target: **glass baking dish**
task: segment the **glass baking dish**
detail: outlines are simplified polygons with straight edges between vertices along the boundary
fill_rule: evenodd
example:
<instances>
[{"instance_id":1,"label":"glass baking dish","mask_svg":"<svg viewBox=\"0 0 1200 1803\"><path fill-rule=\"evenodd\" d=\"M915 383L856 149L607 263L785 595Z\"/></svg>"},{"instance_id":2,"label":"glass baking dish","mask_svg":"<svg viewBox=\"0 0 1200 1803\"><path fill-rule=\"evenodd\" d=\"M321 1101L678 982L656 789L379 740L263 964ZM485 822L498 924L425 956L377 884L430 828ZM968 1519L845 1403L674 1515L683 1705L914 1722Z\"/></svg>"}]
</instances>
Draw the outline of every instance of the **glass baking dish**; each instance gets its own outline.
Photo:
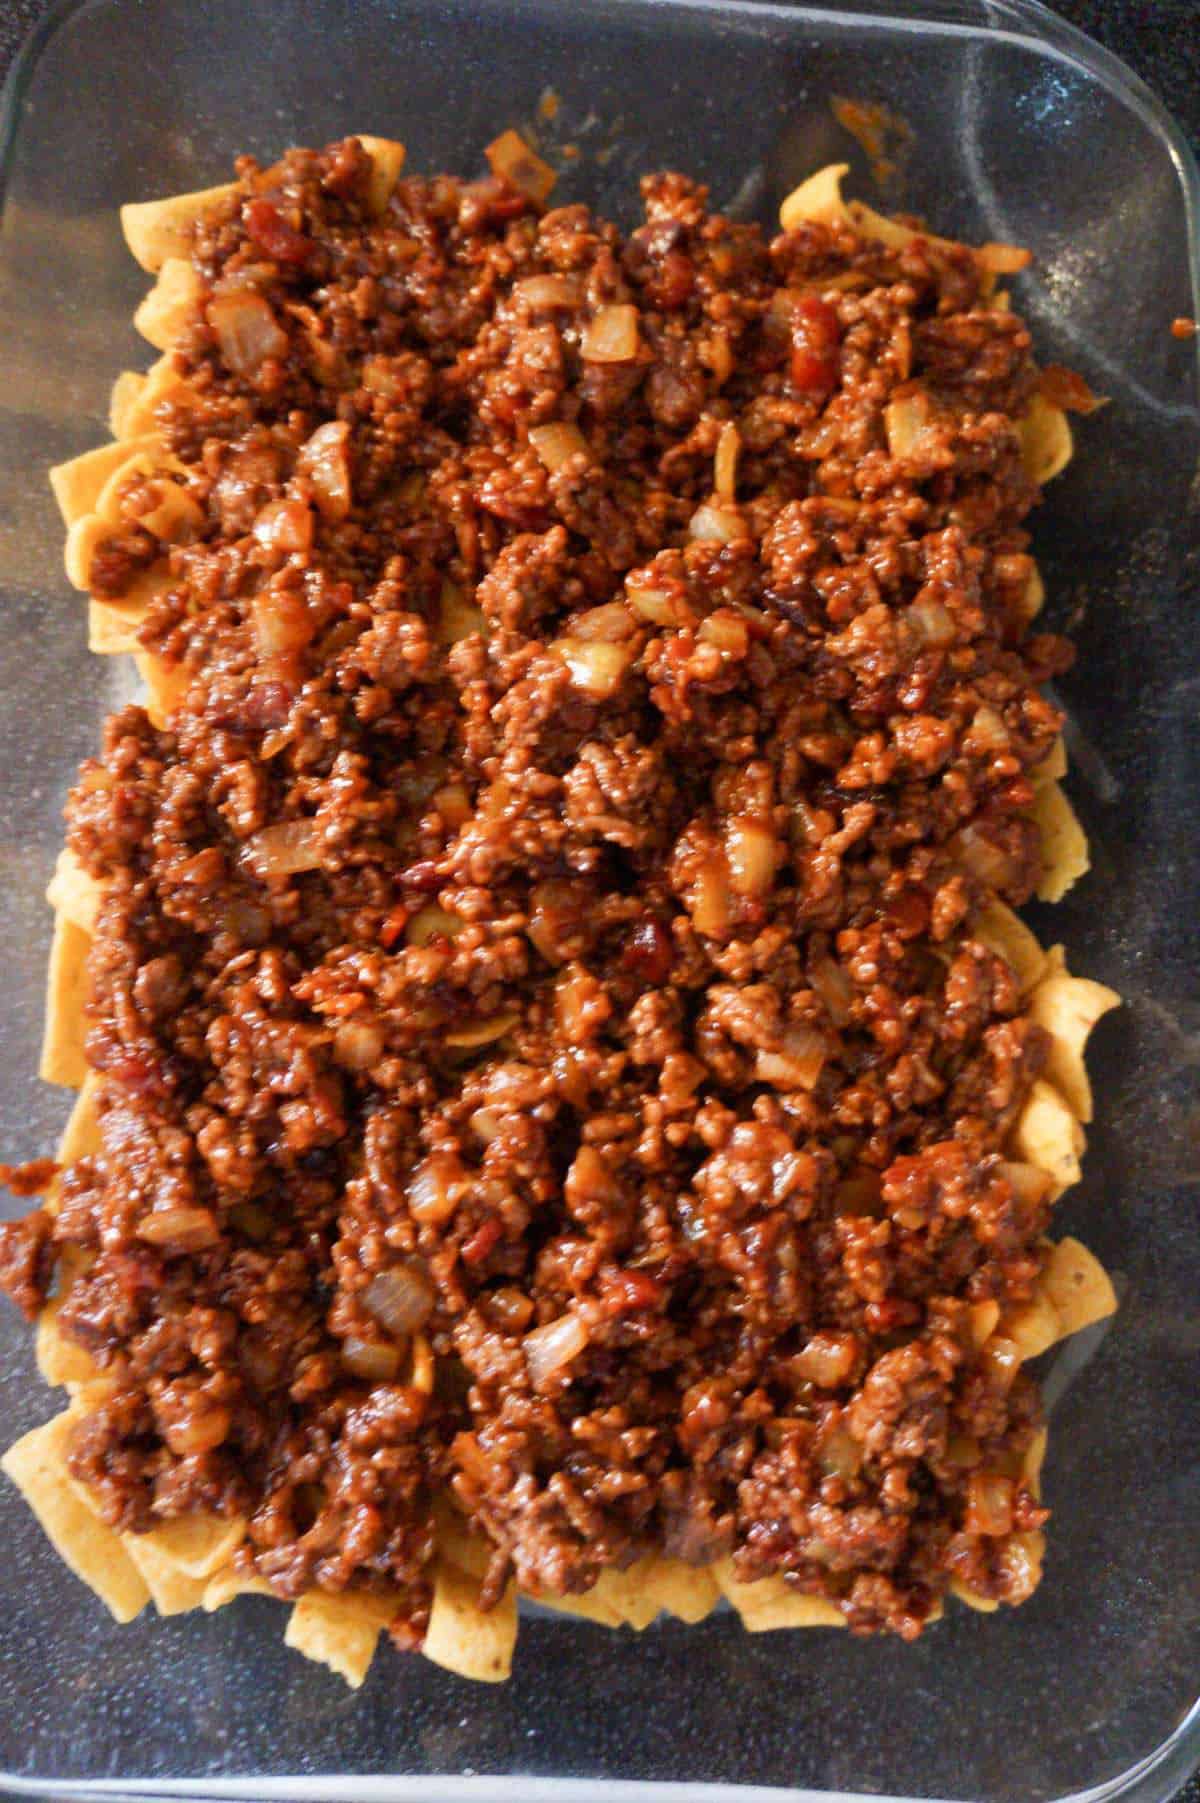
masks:
<instances>
[{"instance_id":1,"label":"glass baking dish","mask_svg":"<svg viewBox=\"0 0 1200 1803\"><path fill-rule=\"evenodd\" d=\"M747 1637L730 1616L633 1635L545 1617L524 1625L512 1684L476 1688L418 1660L382 1653L359 1695L283 1648L281 1610L259 1598L219 1614L116 1628L59 1563L9 1485L0 1494L7 1554L0 1569L0 1782L9 1793L372 1799L792 1798L863 1793L1021 1803L1068 1796L1165 1798L1200 1756L1200 1413L1194 1403L1200 1288L1197 1199L1197 695L1196 355L1168 326L1195 309L1197 172L1174 124L1129 71L1029 0L951 0L814 8L706 0L160 0L73 0L50 14L12 75L3 122L0 389L0 580L6 623L0 714L0 941L10 949L0 1079L0 1146L14 1159L53 1144L67 1101L34 1078L50 917L41 896L60 841L62 796L126 678L86 652L84 620L61 575L61 533L43 470L102 438L109 385L120 366L150 359L128 322L144 282L119 240L117 203L224 179L232 156L368 130L405 138L412 168L470 171L499 129L535 120L545 88L560 99L541 144L562 166L561 197L587 199L629 222L641 170L674 165L709 180L716 203L769 221L788 187L826 160L851 161L853 190L876 204L925 213L941 231L1032 246L1038 262L1017 288L1044 357L1076 366L1113 404L1080 427L1080 454L1037 519L1053 621L1072 620L1080 664L1061 686L1071 714L1072 794L1092 840L1094 871L1042 928L1068 943L1075 966L1120 988L1127 1006L1097 1034L1093 1067L1102 1101L1084 1181L1060 1210L1116 1274L1124 1305L1112 1329L1073 1343L1048 1376L1054 1415L1046 1489L1056 1514L1044 1587L1022 1610L984 1618L956 1608L914 1648L829 1634ZM881 196L862 152L829 110L832 95L884 102L914 128L899 179ZM5 1443L52 1412L24 1331L8 1309L0 1313L0 1425Z\"/></svg>"}]
</instances>

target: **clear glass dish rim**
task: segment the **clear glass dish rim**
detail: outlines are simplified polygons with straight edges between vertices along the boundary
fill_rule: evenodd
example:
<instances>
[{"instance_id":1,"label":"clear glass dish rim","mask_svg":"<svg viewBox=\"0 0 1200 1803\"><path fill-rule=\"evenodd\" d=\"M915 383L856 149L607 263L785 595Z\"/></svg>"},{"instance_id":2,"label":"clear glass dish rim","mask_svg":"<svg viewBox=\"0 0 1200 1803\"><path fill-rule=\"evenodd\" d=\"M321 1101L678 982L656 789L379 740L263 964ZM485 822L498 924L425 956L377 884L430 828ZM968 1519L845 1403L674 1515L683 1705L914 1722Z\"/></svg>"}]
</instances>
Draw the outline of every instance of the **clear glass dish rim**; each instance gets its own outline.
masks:
<instances>
[{"instance_id":1,"label":"clear glass dish rim","mask_svg":"<svg viewBox=\"0 0 1200 1803\"><path fill-rule=\"evenodd\" d=\"M247 1776L206 1779L46 1780L0 1772L0 1784L7 1795L132 1803L368 1803L722 1803L918 1803L898 1796L721 1783L510 1776L402 1775ZM653 6L719 15L771 13L817 25L859 23L894 30L994 38L1016 42L1081 69L1100 83L1162 141L1170 157L1183 193L1194 316L1200 317L1200 169L1187 136L1170 110L1126 62L1038 0L829 0L817 6L802 0L649 0ZM1124 1771L1098 1785L1060 1795L1053 1803L1166 1803L1200 1766L1200 1693L1185 1716L1156 1748ZM19 48L0 93L0 215L6 202L11 160L26 91L51 40L95 0L54 0ZM1198 339L1193 373L1200 398L1200 343ZM565 0L582 8L591 0Z\"/></svg>"}]
</instances>

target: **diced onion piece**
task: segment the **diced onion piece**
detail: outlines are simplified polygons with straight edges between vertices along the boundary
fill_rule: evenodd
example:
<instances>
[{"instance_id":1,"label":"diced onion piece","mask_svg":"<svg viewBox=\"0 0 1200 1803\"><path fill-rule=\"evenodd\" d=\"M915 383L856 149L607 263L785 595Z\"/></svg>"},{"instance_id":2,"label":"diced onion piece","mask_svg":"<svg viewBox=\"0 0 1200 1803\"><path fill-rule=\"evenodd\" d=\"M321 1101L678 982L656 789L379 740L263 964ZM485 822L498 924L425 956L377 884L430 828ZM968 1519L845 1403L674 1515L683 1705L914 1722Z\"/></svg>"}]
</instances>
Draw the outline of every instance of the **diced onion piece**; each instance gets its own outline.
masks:
<instances>
[{"instance_id":1,"label":"diced onion piece","mask_svg":"<svg viewBox=\"0 0 1200 1803\"><path fill-rule=\"evenodd\" d=\"M442 1155L435 1153L415 1168L408 1184L408 1203L411 1216L420 1224L440 1225L453 1214L457 1205L456 1187L459 1174L453 1162Z\"/></svg>"},{"instance_id":2,"label":"diced onion piece","mask_svg":"<svg viewBox=\"0 0 1200 1803\"><path fill-rule=\"evenodd\" d=\"M276 824L262 829L245 846L243 856L258 877L264 879L287 876L320 868L319 829L312 819L300 819Z\"/></svg>"},{"instance_id":3,"label":"diced onion piece","mask_svg":"<svg viewBox=\"0 0 1200 1803\"><path fill-rule=\"evenodd\" d=\"M821 1388L831 1389L848 1383L853 1374L857 1358L857 1346L851 1335L838 1333L816 1333L808 1340L795 1360L795 1369L804 1380Z\"/></svg>"},{"instance_id":4,"label":"diced onion piece","mask_svg":"<svg viewBox=\"0 0 1200 1803\"><path fill-rule=\"evenodd\" d=\"M573 308L581 303L583 296L580 284L575 278L561 275L541 274L524 278L513 285L512 298L532 308Z\"/></svg>"},{"instance_id":5,"label":"diced onion piece","mask_svg":"<svg viewBox=\"0 0 1200 1803\"><path fill-rule=\"evenodd\" d=\"M504 1126L504 1116L498 1109L482 1107L475 1110L468 1118L468 1123L472 1130L483 1143L487 1144L499 1136Z\"/></svg>"},{"instance_id":6,"label":"diced onion piece","mask_svg":"<svg viewBox=\"0 0 1200 1803\"><path fill-rule=\"evenodd\" d=\"M266 299L248 289L237 289L216 295L209 301L206 311L207 322L215 335L223 361L235 374L248 378L256 376L264 362L271 358L282 359L288 351L288 340Z\"/></svg>"},{"instance_id":7,"label":"diced onion piece","mask_svg":"<svg viewBox=\"0 0 1200 1803\"><path fill-rule=\"evenodd\" d=\"M585 361L603 363L632 361L637 357L639 346L638 323L638 309L633 304L610 304L600 308L584 330L580 345L581 355Z\"/></svg>"},{"instance_id":8,"label":"diced onion piece","mask_svg":"<svg viewBox=\"0 0 1200 1803\"><path fill-rule=\"evenodd\" d=\"M560 421L530 428L529 440L544 467L552 474L563 468L573 457L581 455L590 461L590 449L579 428L572 424Z\"/></svg>"},{"instance_id":9,"label":"diced onion piece","mask_svg":"<svg viewBox=\"0 0 1200 1803\"><path fill-rule=\"evenodd\" d=\"M977 248L974 253L976 260L983 269L994 275L1005 275L1018 273L1028 267L1032 260L1032 254L1029 250L1005 243L989 242Z\"/></svg>"},{"instance_id":10,"label":"diced onion piece","mask_svg":"<svg viewBox=\"0 0 1200 1803\"><path fill-rule=\"evenodd\" d=\"M778 862L778 849L774 833L759 821L749 817L735 817L727 823L723 837L732 888L743 896L762 897L770 889Z\"/></svg>"},{"instance_id":11,"label":"diced onion piece","mask_svg":"<svg viewBox=\"0 0 1200 1803\"><path fill-rule=\"evenodd\" d=\"M717 496L726 501L732 501L735 495L737 462L741 441L736 425L731 421L726 421L722 426L718 438L714 462L714 486Z\"/></svg>"},{"instance_id":12,"label":"diced onion piece","mask_svg":"<svg viewBox=\"0 0 1200 1803\"><path fill-rule=\"evenodd\" d=\"M376 1023L351 1020L344 1021L338 1028L334 1040L334 1058L339 1065L352 1070L368 1070L380 1061L386 1043L383 1028Z\"/></svg>"},{"instance_id":13,"label":"diced onion piece","mask_svg":"<svg viewBox=\"0 0 1200 1803\"><path fill-rule=\"evenodd\" d=\"M719 937L728 930L731 908L731 896L724 856L710 858L698 870L693 886L690 912L696 930L707 937Z\"/></svg>"},{"instance_id":14,"label":"diced onion piece","mask_svg":"<svg viewBox=\"0 0 1200 1803\"><path fill-rule=\"evenodd\" d=\"M942 603L931 599L916 599L907 609L904 616L918 636L924 643L938 647L947 645L953 641L955 636L955 623L952 614Z\"/></svg>"},{"instance_id":15,"label":"diced onion piece","mask_svg":"<svg viewBox=\"0 0 1200 1803\"><path fill-rule=\"evenodd\" d=\"M567 666L574 686L595 699L607 699L616 692L626 672L635 658L634 646L568 637L553 641L549 647Z\"/></svg>"},{"instance_id":16,"label":"diced onion piece","mask_svg":"<svg viewBox=\"0 0 1200 1803\"><path fill-rule=\"evenodd\" d=\"M257 649L260 657L265 658L283 655L299 650L309 643L314 635L314 624L303 595L297 590L267 587L254 598L251 611Z\"/></svg>"},{"instance_id":17,"label":"diced onion piece","mask_svg":"<svg viewBox=\"0 0 1200 1803\"><path fill-rule=\"evenodd\" d=\"M908 458L920 454L931 435L934 424L932 408L929 396L922 390L918 389L906 394L895 397L884 407L884 425L890 456L895 459Z\"/></svg>"},{"instance_id":18,"label":"diced onion piece","mask_svg":"<svg viewBox=\"0 0 1200 1803\"><path fill-rule=\"evenodd\" d=\"M434 1301L433 1284L426 1269L415 1259L402 1265L379 1272L371 1280L362 1295L363 1305L374 1318L391 1333L397 1336L408 1335L424 1325L433 1309Z\"/></svg>"},{"instance_id":19,"label":"diced onion piece","mask_svg":"<svg viewBox=\"0 0 1200 1803\"><path fill-rule=\"evenodd\" d=\"M439 604L439 637L444 644L455 644L477 633L486 633L488 621L482 609L466 598L458 586L447 580L442 583Z\"/></svg>"},{"instance_id":20,"label":"diced onion piece","mask_svg":"<svg viewBox=\"0 0 1200 1803\"><path fill-rule=\"evenodd\" d=\"M576 1313L569 1311L557 1319L530 1332L524 1337L523 1348L531 1381L536 1389L556 1375L580 1355L589 1343L589 1329Z\"/></svg>"},{"instance_id":21,"label":"diced onion piece","mask_svg":"<svg viewBox=\"0 0 1200 1803\"><path fill-rule=\"evenodd\" d=\"M184 1458L205 1453L222 1444L228 1436L232 1421L231 1411L223 1405L211 1403L206 1407L190 1410L179 1420L164 1427L164 1437L171 1451L178 1457Z\"/></svg>"},{"instance_id":22,"label":"diced onion piece","mask_svg":"<svg viewBox=\"0 0 1200 1803\"><path fill-rule=\"evenodd\" d=\"M732 507L724 507L706 501L698 507L690 519L688 530L690 539L694 541L706 540L729 543L746 536L746 529L740 513Z\"/></svg>"},{"instance_id":23,"label":"diced onion piece","mask_svg":"<svg viewBox=\"0 0 1200 1803\"><path fill-rule=\"evenodd\" d=\"M833 1023L840 1028L846 1026L850 1022L854 993L853 985L845 970L830 957L826 956L815 963L810 974L811 985L823 1001Z\"/></svg>"},{"instance_id":24,"label":"diced onion piece","mask_svg":"<svg viewBox=\"0 0 1200 1803\"><path fill-rule=\"evenodd\" d=\"M1010 1388L1018 1373L1022 1361L1020 1351L1013 1341L997 1333L989 1339L983 1351L981 1362L986 1364L991 1374L1006 1391Z\"/></svg>"},{"instance_id":25,"label":"diced onion piece","mask_svg":"<svg viewBox=\"0 0 1200 1803\"><path fill-rule=\"evenodd\" d=\"M638 617L650 623L664 627L674 624L676 612L672 597L668 591L648 586L644 587L627 580L626 591L630 607Z\"/></svg>"},{"instance_id":26,"label":"diced onion piece","mask_svg":"<svg viewBox=\"0 0 1200 1803\"><path fill-rule=\"evenodd\" d=\"M257 515L252 529L254 537L264 546L290 553L308 550L311 546L313 535L313 518L311 509L306 502L294 498L284 497L268 503Z\"/></svg>"},{"instance_id":27,"label":"diced onion piece","mask_svg":"<svg viewBox=\"0 0 1200 1803\"><path fill-rule=\"evenodd\" d=\"M992 1537L1007 1535L1012 1531L1014 1494L1015 1487L1011 1479L989 1471L974 1471L968 1479L967 1502L964 1525L967 1532Z\"/></svg>"},{"instance_id":28,"label":"diced onion piece","mask_svg":"<svg viewBox=\"0 0 1200 1803\"><path fill-rule=\"evenodd\" d=\"M539 206L547 199L557 180L554 170L529 147L515 130L508 129L486 147L485 154L493 173Z\"/></svg>"},{"instance_id":29,"label":"diced onion piece","mask_svg":"<svg viewBox=\"0 0 1200 1803\"><path fill-rule=\"evenodd\" d=\"M994 890L1001 890L1012 880L1014 869L1010 854L997 846L975 825L967 825L957 836L957 849L965 866L984 885Z\"/></svg>"},{"instance_id":30,"label":"diced onion piece","mask_svg":"<svg viewBox=\"0 0 1200 1803\"><path fill-rule=\"evenodd\" d=\"M712 645L725 654L736 657L744 657L749 647L749 630L745 617L729 608L718 608L701 622L697 636L700 642Z\"/></svg>"},{"instance_id":31,"label":"diced onion piece","mask_svg":"<svg viewBox=\"0 0 1200 1803\"><path fill-rule=\"evenodd\" d=\"M572 623L571 638L587 642L615 643L628 638L633 629L629 613L622 601L614 601L593 608L576 617Z\"/></svg>"},{"instance_id":32,"label":"diced onion piece","mask_svg":"<svg viewBox=\"0 0 1200 1803\"><path fill-rule=\"evenodd\" d=\"M396 1377L400 1366L400 1349L394 1345L366 1340L349 1335L342 1343L342 1363L354 1376L371 1383L387 1383Z\"/></svg>"},{"instance_id":33,"label":"diced onion piece","mask_svg":"<svg viewBox=\"0 0 1200 1803\"><path fill-rule=\"evenodd\" d=\"M147 1243L183 1251L199 1250L215 1244L219 1237L219 1229L213 1213L207 1208L178 1207L156 1210L142 1218L136 1229L137 1237Z\"/></svg>"},{"instance_id":34,"label":"diced onion piece","mask_svg":"<svg viewBox=\"0 0 1200 1803\"><path fill-rule=\"evenodd\" d=\"M510 1009L502 1011L488 1018L445 1033L445 1045L458 1048L475 1048L496 1041L512 1030L520 1018L519 1011Z\"/></svg>"},{"instance_id":35,"label":"diced onion piece","mask_svg":"<svg viewBox=\"0 0 1200 1803\"><path fill-rule=\"evenodd\" d=\"M836 1426L821 1441L818 1454L818 1461L823 1474L849 1480L856 1475L862 1465L863 1449L844 1427Z\"/></svg>"},{"instance_id":36,"label":"diced onion piece","mask_svg":"<svg viewBox=\"0 0 1200 1803\"><path fill-rule=\"evenodd\" d=\"M301 449L297 462L297 473L307 476L312 485L319 511L327 518L337 521L345 518L351 507L351 482L348 455L349 425L344 421L329 421L316 429Z\"/></svg>"},{"instance_id":37,"label":"diced onion piece","mask_svg":"<svg viewBox=\"0 0 1200 1803\"><path fill-rule=\"evenodd\" d=\"M471 816L470 796L463 783L453 782L437 789L431 798L433 806L441 816L446 825L455 830L462 827Z\"/></svg>"},{"instance_id":38,"label":"diced onion piece","mask_svg":"<svg viewBox=\"0 0 1200 1803\"><path fill-rule=\"evenodd\" d=\"M985 704L977 708L967 733L973 743L994 751L1005 751L1010 743L1010 736L1000 713L989 705Z\"/></svg>"},{"instance_id":39,"label":"diced onion piece","mask_svg":"<svg viewBox=\"0 0 1200 1803\"><path fill-rule=\"evenodd\" d=\"M811 1091L818 1080L827 1052L825 1041L819 1031L806 1024L801 1023L790 1027L784 1033L780 1047L773 1051L761 1051L757 1054L755 1075L761 1080L783 1089L797 1088Z\"/></svg>"},{"instance_id":40,"label":"diced onion piece","mask_svg":"<svg viewBox=\"0 0 1200 1803\"><path fill-rule=\"evenodd\" d=\"M454 938L465 929L466 923L460 916L451 913L435 904L430 904L419 909L408 922L405 931L407 943L423 947L436 937Z\"/></svg>"}]
</instances>

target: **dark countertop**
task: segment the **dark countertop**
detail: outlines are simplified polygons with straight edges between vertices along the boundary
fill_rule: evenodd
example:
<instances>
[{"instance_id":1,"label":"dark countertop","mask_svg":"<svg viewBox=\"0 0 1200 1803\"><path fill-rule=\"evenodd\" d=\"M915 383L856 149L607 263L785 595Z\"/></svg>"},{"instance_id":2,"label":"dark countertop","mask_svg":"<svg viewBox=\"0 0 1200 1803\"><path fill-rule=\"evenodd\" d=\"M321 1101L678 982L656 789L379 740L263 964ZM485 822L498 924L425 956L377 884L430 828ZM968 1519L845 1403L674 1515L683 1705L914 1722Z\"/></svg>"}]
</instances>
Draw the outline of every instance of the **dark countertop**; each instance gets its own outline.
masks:
<instances>
[{"instance_id":1,"label":"dark countertop","mask_svg":"<svg viewBox=\"0 0 1200 1803\"><path fill-rule=\"evenodd\" d=\"M1198 0L1052 0L1053 9L1127 61L1172 110L1194 147L1200 148L1200 40ZM6 75L15 54L29 31L49 8L49 0L0 0L0 78ZM1179 1795L1179 1803L1200 1803L1200 1773Z\"/></svg>"}]
</instances>

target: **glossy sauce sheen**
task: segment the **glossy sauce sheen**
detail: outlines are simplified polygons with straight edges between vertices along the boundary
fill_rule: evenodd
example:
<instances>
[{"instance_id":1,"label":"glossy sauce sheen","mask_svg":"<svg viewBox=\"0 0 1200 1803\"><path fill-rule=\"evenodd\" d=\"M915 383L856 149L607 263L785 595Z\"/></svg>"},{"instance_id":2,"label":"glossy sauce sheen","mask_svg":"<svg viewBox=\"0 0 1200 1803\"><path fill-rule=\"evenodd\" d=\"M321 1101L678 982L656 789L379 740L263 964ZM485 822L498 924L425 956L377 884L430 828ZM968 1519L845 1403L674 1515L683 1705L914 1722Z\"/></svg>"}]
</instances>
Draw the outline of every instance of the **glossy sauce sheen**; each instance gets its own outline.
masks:
<instances>
[{"instance_id":1,"label":"glossy sauce sheen","mask_svg":"<svg viewBox=\"0 0 1200 1803\"><path fill-rule=\"evenodd\" d=\"M353 141L257 170L193 246L209 295L183 350L197 404L162 417L205 518L143 640L194 678L167 732L132 707L113 717L70 802L70 845L106 889L93 954L89 1058L100 1074L104 1154L66 1173L60 1212L4 1231L7 1284L32 1309L63 1250L89 1254L58 1320L117 1383L76 1435L71 1466L122 1528L201 1507L249 1514L248 1560L280 1591L398 1584L408 1599L395 1638L418 1637L427 1609L431 1494L448 1486L496 1551L489 1584L569 1592L654 1547L701 1562L733 1553L742 1578L775 1572L839 1602L853 1628L917 1634L953 1576L983 1596L1020 1602L1034 1581L1013 1544L1046 1517L1018 1475L1041 1408L1029 1374L974 1348L972 1307L1030 1298L1050 1206L1013 1190L1002 1146L1045 1054L1008 966L971 935L975 911L993 895L1023 903L1040 870L1028 777L1061 725L1037 686L1070 661L1063 641L1027 629L1027 513L1036 500L1014 426L1038 383L1023 322L988 305L970 252L920 242L898 251L816 224L775 239L707 213L704 191L675 175L645 181L646 223L626 238L575 205L539 214L502 181L403 180L382 219L366 213L366 156ZM97 592L119 592L153 550L137 483L125 494L126 528L92 572ZM589 363L579 349L598 311L636 308L636 356ZM916 449L890 455L883 409L917 391L930 401ZM409 1331L423 1323L438 1358L434 1398L407 1385ZM713 494L718 440L727 421L738 431L734 493Z\"/></svg>"}]
</instances>

